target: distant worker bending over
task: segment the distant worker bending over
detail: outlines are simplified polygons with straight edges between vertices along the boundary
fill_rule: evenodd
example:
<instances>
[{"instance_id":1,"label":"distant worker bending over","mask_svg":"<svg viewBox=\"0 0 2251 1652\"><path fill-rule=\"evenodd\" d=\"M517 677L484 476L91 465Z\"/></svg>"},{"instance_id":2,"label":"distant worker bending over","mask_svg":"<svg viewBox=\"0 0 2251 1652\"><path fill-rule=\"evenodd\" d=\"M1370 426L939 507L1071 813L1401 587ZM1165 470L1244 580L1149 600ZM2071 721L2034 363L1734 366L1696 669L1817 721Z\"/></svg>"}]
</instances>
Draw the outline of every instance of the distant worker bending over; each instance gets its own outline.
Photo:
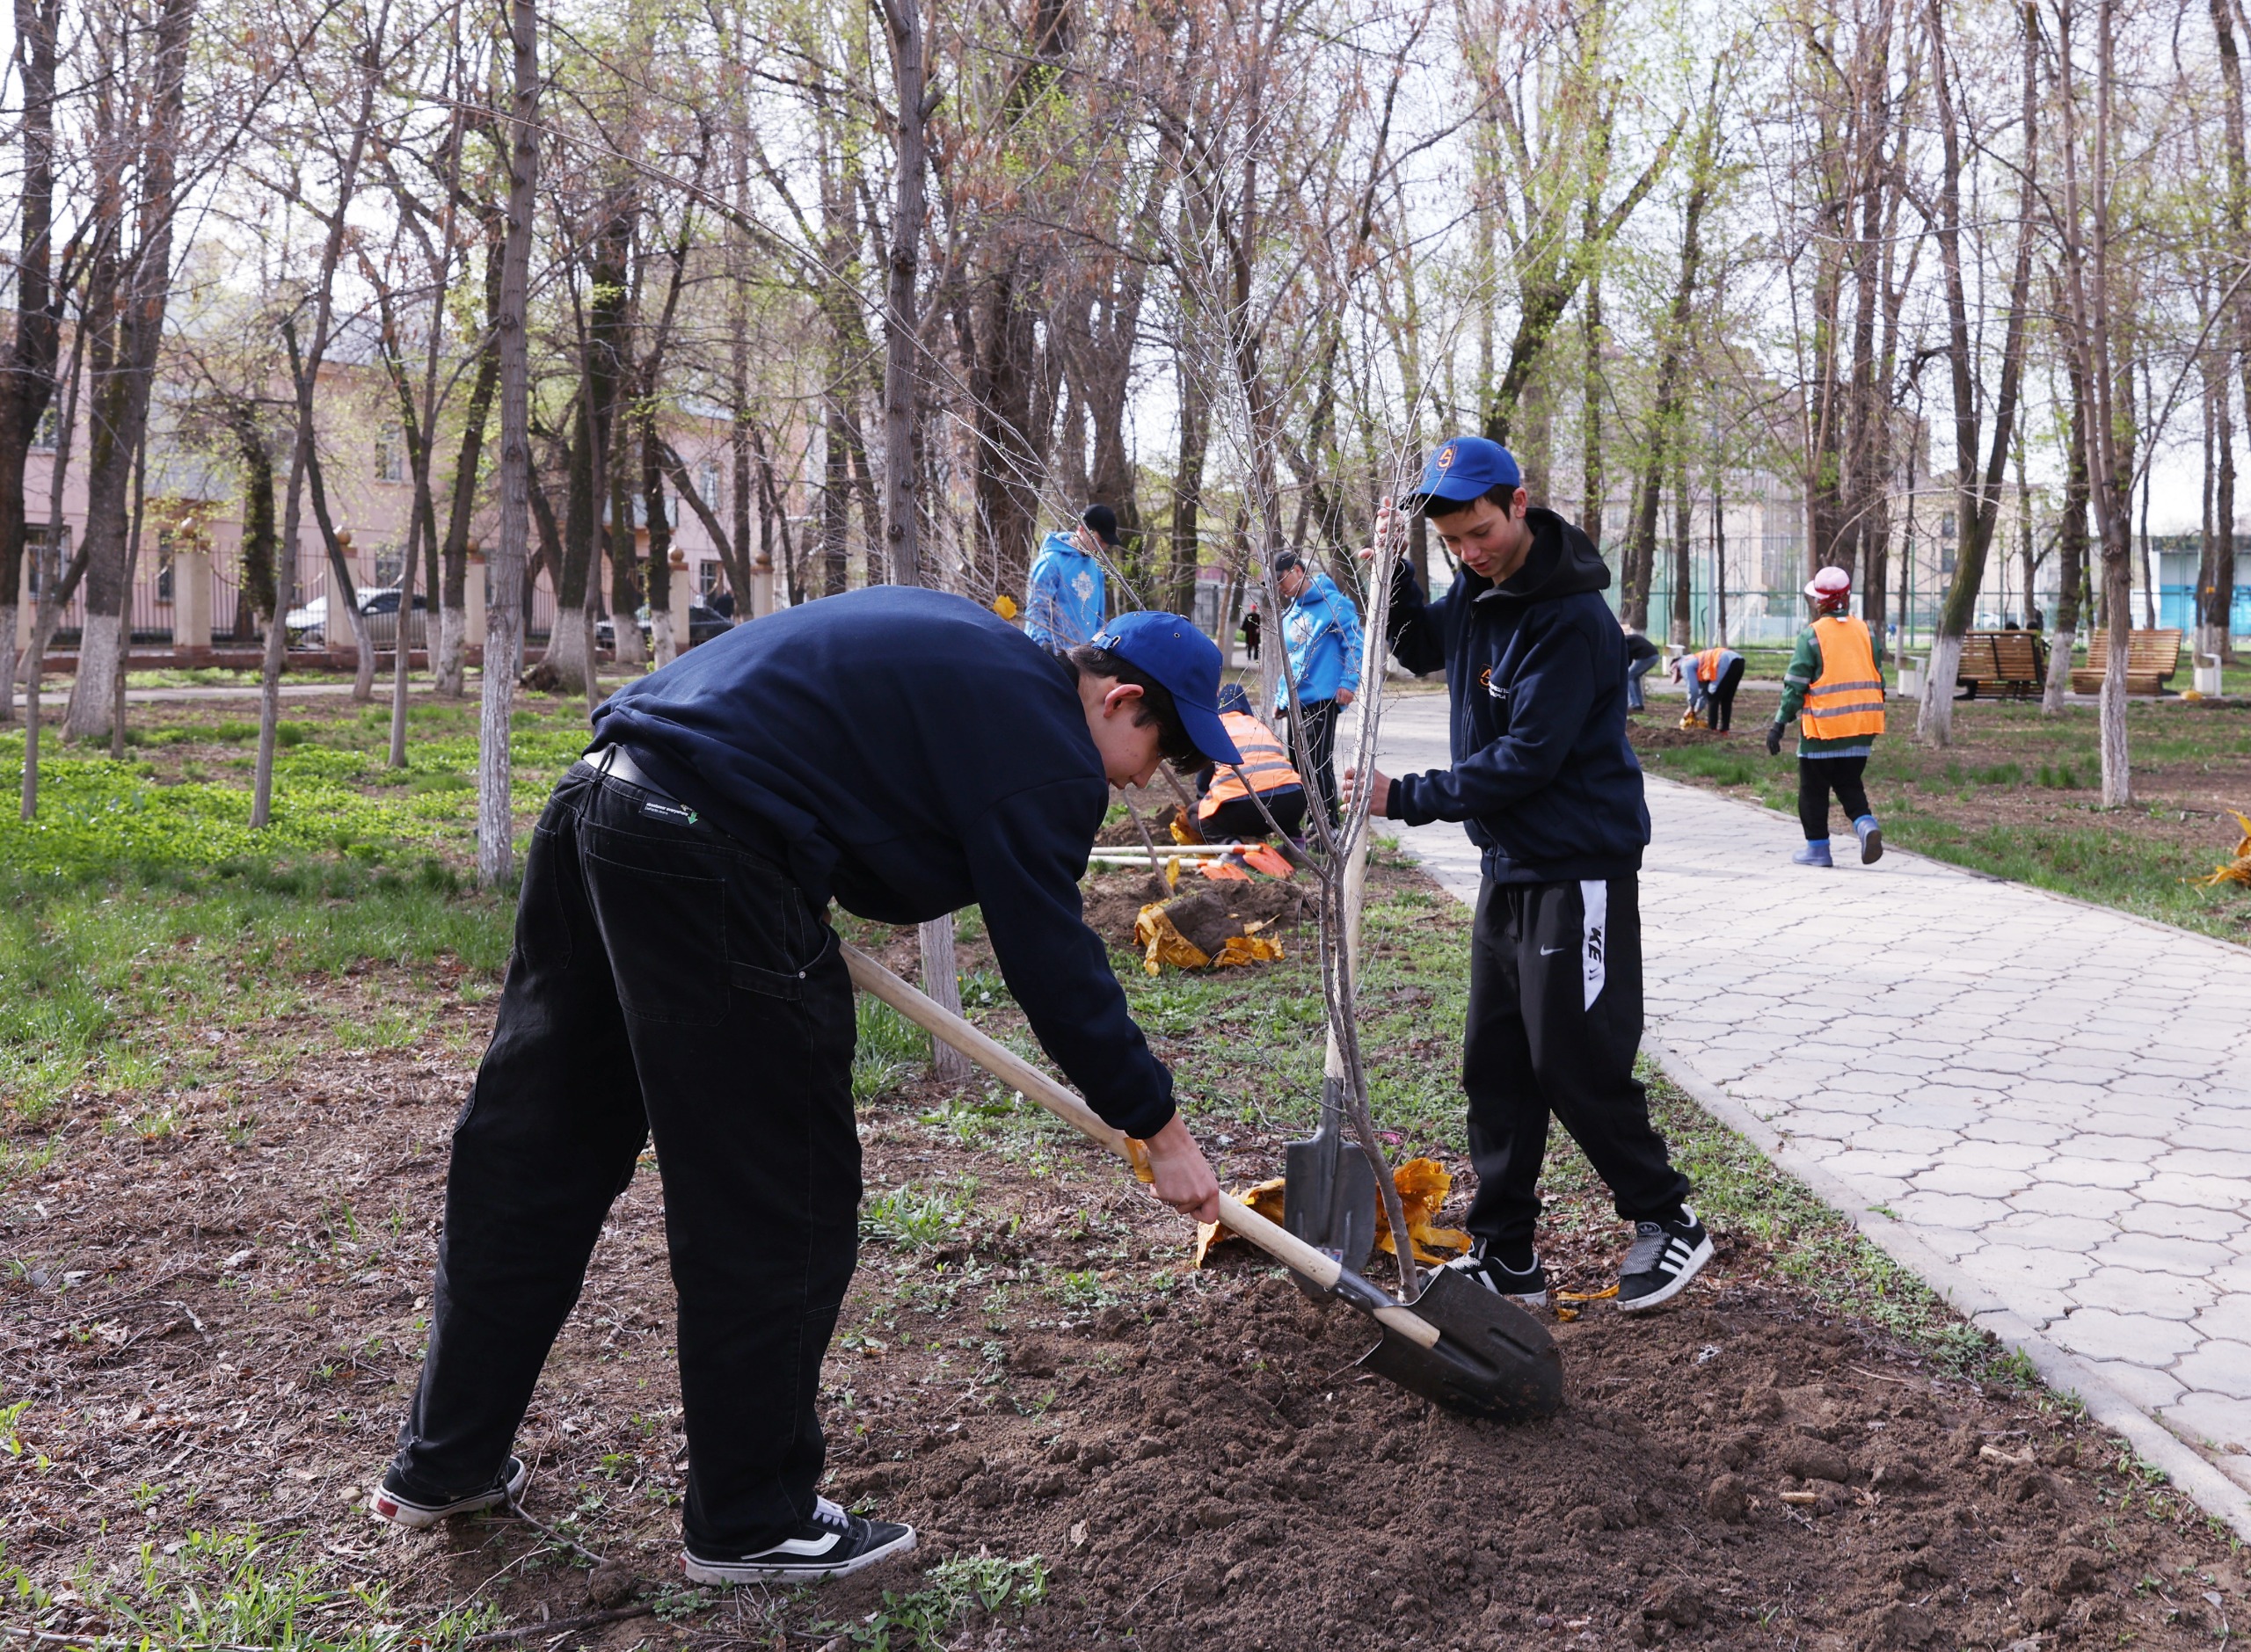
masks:
<instances>
[{"instance_id":1,"label":"distant worker bending over","mask_svg":"<svg viewBox=\"0 0 2251 1652\"><path fill-rule=\"evenodd\" d=\"M1087 642L1104 624L1107 585L1101 555L1118 542L1115 511L1104 504L1087 506L1078 528L1068 533L1059 531L1047 535L1029 571L1024 606L1025 634L1053 653L1061 654Z\"/></svg>"},{"instance_id":2,"label":"distant worker bending over","mask_svg":"<svg viewBox=\"0 0 2251 1652\"><path fill-rule=\"evenodd\" d=\"M1806 844L1791 857L1797 865L1832 866L1829 833L1829 797L1832 791L1852 823L1864 865L1877 861L1883 851L1879 822L1870 809L1861 778L1876 738L1885 730L1880 644L1866 622L1849 615L1850 576L1839 567L1820 569L1803 590L1815 604L1817 618L1800 633L1785 678L1781 702L1766 740L1769 755L1779 754L1785 727L1792 716L1799 718L1799 811Z\"/></svg>"},{"instance_id":3,"label":"distant worker bending over","mask_svg":"<svg viewBox=\"0 0 2251 1652\"><path fill-rule=\"evenodd\" d=\"M1240 767L1205 768L1200 778L1196 822L1206 842L1264 839L1270 833L1267 813L1288 839L1300 838L1306 807L1304 786L1278 734L1254 716L1249 697L1238 685L1222 687L1217 702L1222 724L1242 755Z\"/></svg>"},{"instance_id":4,"label":"distant worker bending over","mask_svg":"<svg viewBox=\"0 0 2251 1652\"><path fill-rule=\"evenodd\" d=\"M1686 688L1690 712L1701 719L1706 727L1720 731L1730 731L1733 702L1745 671L1745 657L1723 644L1677 659L1672 670Z\"/></svg>"}]
</instances>

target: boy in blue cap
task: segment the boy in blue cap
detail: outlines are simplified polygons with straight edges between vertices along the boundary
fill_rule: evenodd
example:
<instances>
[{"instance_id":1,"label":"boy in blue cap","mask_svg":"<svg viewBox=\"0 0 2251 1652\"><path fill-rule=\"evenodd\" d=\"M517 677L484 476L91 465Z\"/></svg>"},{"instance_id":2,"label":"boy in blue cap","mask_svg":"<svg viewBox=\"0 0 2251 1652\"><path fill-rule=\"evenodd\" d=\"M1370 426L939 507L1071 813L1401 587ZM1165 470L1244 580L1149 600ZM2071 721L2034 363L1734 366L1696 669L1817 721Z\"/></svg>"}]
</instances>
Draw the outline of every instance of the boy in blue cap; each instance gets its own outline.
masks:
<instances>
[{"instance_id":1,"label":"boy in blue cap","mask_svg":"<svg viewBox=\"0 0 2251 1652\"><path fill-rule=\"evenodd\" d=\"M510 1501L527 1477L509 1446L609 1208L654 1134L679 1309L677 1345L689 1457L684 1517L686 1575L705 1584L837 1577L914 1546L912 1527L852 1514L817 1495L825 1452L816 1409L820 1365L854 1268L861 1162L851 1100L854 994L827 906L903 926L980 904L1001 970L1036 1035L1104 1119L1148 1145L1157 1197L1203 1220L1217 1218L1217 1182L1174 1106L1172 1080L1133 1023L1102 942L1082 921L1078 884L1114 786L1144 784L1165 760L1184 771L1241 758L1218 717L1219 651L1180 615L1128 614L1060 660L966 598L885 586L809 603L739 626L616 694L595 712L594 745L558 785L533 835L495 1035L455 1132L426 1365L375 1512L412 1528Z\"/></svg>"},{"instance_id":2,"label":"boy in blue cap","mask_svg":"<svg viewBox=\"0 0 2251 1652\"><path fill-rule=\"evenodd\" d=\"M1463 567L1446 597L1428 603L1402 563L1393 589L1388 639L1399 663L1419 674L1445 668L1450 696L1453 767L1417 775L1366 777L1373 813L1414 825L1458 819L1482 852L1463 1059L1471 1156L1480 1183L1464 1226L1477 1238L1472 1251L1448 1266L1530 1306L1545 1305L1548 1282L1532 1243L1541 1206L1536 1190L1551 1112L1578 1143L1636 1232L1618 1277L1618 1308L1639 1313L1675 1299L1714 1254L1709 1236L1684 1201L1690 1189L1653 1126L1634 1065L1644 1023L1636 873L1650 832L1640 770L1626 737L1626 644L1604 597L1610 574L1586 535L1550 511L1529 507L1514 457L1490 440L1460 437L1434 451L1407 510L1420 510ZM1377 532L1390 531L1388 504Z\"/></svg>"}]
</instances>

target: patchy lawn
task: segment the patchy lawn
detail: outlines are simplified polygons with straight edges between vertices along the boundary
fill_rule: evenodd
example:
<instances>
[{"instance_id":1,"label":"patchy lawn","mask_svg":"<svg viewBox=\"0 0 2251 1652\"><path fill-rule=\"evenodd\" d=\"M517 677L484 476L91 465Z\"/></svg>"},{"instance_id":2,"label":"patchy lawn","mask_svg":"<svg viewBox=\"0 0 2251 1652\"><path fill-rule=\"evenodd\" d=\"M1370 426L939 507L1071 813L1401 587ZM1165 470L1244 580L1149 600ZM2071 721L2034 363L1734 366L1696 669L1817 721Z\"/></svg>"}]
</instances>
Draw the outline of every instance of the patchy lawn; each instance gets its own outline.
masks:
<instances>
[{"instance_id":1,"label":"patchy lawn","mask_svg":"<svg viewBox=\"0 0 2251 1652\"><path fill-rule=\"evenodd\" d=\"M918 1523L913 1559L820 1591L688 1590L676 1565L682 1467L659 1169L651 1160L621 1197L518 1444L535 1468L526 1511L409 1537L375 1527L361 1509L416 1376L448 1132L489 1031L511 906L462 886L468 794L423 793L457 812L426 820L361 766L324 807L391 809L352 844L244 855L232 872L175 857L86 855L67 877L14 871L0 951L11 1129L0 1172L0 1621L76 1646L110 1637L175 1648L457 1646L504 1632L538 1647L1490 1647L1498 1645L2004 1646L2033 1634L2203 1646L2244 1612L2243 1557L2188 1505L1745 1145L1659 1083L1656 1101L1723 1250L1679 1308L1634 1322L1594 1302L1560 1325L1570 1404L1556 1420L1518 1430L1461 1422L1354 1369L1373 1336L1349 1310L1316 1307L1245 1252L1187 1269L1190 1231L1061 1126L992 1084L937 1088L920 1035L864 1002L856 1073L866 1162L860 1270L826 1374L832 1496ZM1120 950L1120 977L1230 1186L1271 1175L1317 1106L1321 1038L1309 934L1285 924L1282 964L1206 977L1147 977ZM1380 1124L1456 1172L1455 1216L1469 1193L1456 1081L1468 915L1407 864L1381 854L1372 878L1366 997ZM1584 1162L1559 1139L1541 1247L1567 1290L1607 1284L1625 1239ZM960 919L965 1002L994 1035L1031 1050L973 912ZM528 809L573 746L579 712L535 707L522 730ZM202 762L214 790L238 784L202 708L145 761ZM354 712L290 710L312 728L292 751L353 754ZM849 921L846 932L912 974L913 936ZM1104 879L1102 910L1131 913L1136 879Z\"/></svg>"},{"instance_id":2,"label":"patchy lawn","mask_svg":"<svg viewBox=\"0 0 2251 1652\"><path fill-rule=\"evenodd\" d=\"M2075 703L2051 719L2032 704L1978 701L1956 705L1952 746L1931 749L1912 739L1916 702L1894 700L1890 710L1891 731L1877 741L1865 782L1890 845L2242 943L2251 943L2251 891L2238 884L2204 889L2192 882L2227 861L2242 833L2231 810L2251 814L2251 710L2241 704L2134 701L2128 710L2135 804L2115 811L2099 807L2101 773L2094 706ZM1778 700L1771 690L1744 690L1729 735L1678 729L1679 701L1654 700L1650 714L1630 724L1633 742L1649 774L1708 787L1795 814L1794 739L1773 760L1762 748Z\"/></svg>"}]
</instances>

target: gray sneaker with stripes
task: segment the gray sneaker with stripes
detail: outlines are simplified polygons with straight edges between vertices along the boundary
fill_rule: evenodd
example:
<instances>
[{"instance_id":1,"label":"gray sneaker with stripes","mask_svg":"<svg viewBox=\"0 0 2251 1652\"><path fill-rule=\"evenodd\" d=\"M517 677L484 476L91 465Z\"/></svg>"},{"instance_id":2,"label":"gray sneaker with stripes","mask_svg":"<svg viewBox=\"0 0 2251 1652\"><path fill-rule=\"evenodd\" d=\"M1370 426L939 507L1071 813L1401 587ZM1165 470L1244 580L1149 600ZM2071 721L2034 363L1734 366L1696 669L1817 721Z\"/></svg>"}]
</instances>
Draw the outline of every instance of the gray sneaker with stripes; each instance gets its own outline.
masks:
<instances>
[{"instance_id":1,"label":"gray sneaker with stripes","mask_svg":"<svg viewBox=\"0 0 2251 1652\"><path fill-rule=\"evenodd\" d=\"M1683 1204L1680 1219L1670 1221L1641 1221L1636 1224L1635 1241L1621 1270L1615 1306L1623 1314L1656 1308L1677 1297L1716 1253L1709 1234L1689 1208Z\"/></svg>"}]
</instances>

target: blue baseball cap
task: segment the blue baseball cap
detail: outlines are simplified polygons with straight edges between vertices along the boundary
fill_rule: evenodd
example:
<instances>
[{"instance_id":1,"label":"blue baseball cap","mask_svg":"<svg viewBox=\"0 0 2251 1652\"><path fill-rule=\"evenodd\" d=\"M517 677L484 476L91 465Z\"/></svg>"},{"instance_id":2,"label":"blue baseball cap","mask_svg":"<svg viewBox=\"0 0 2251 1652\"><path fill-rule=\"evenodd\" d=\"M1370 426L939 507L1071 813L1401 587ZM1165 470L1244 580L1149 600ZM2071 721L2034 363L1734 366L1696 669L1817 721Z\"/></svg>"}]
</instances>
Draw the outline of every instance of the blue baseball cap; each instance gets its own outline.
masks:
<instances>
[{"instance_id":1,"label":"blue baseball cap","mask_svg":"<svg viewBox=\"0 0 2251 1652\"><path fill-rule=\"evenodd\" d=\"M1472 501L1497 487L1514 488L1521 485L1521 471L1513 455L1499 444L1482 438L1466 436L1451 439L1434 450L1426 462L1417 491L1420 495L1459 502Z\"/></svg>"},{"instance_id":2,"label":"blue baseball cap","mask_svg":"<svg viewBox=\"0 0 2251 1652\"><path fill-rule=\"evenodd\" d=\"M1242 756L1220 720L1216 708L1221 664L1219 648L1183 615L1158 611L1139 611L1119 615L1090 640L1093 646L1106 650L1139 668L1170 692L1185 732L1205 756L1219 763L1239 764Z\"/></svg>"}]
</instances>

